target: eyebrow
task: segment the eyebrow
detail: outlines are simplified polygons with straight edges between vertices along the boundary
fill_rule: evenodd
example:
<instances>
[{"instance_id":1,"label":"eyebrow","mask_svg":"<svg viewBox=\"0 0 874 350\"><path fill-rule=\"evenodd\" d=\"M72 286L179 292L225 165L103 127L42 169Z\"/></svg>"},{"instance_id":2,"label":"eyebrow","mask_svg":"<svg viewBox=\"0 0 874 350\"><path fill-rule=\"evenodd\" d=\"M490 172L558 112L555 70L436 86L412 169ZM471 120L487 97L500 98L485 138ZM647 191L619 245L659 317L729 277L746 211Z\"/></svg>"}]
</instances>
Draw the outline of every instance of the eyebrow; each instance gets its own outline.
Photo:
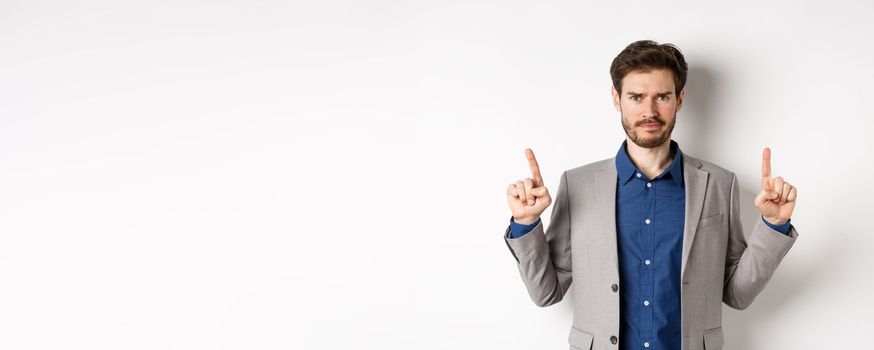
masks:
<instances>
[{"instance_id":1,"label":"eyebrow","mask_svg":"<svg viewBox=\"0 0 874 350\"><path fill-rule=\"evenodd\" d=\"M627 91L626 94L635 96L644 95L643 93L640 93L632 91ZM674 94L670 91L664 91L662 92L656 94L658 95L670 95Z\"/></svg>"}]
</instances>

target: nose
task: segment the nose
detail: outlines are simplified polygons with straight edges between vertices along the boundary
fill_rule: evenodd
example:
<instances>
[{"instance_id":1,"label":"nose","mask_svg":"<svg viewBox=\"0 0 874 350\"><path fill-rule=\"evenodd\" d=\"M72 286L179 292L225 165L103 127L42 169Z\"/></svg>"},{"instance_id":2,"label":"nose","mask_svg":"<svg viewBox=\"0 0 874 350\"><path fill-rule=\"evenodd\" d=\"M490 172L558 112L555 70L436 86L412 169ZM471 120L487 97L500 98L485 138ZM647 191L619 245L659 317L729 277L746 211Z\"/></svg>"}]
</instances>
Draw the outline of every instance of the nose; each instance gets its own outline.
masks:
<instances>
[{"instance_id":1,"label":"nose","mask_svg":"<svg viewBox=\"0 0 874 350\"><path fill-rule=\"evenodd\" d=\"M642 112L642 117L647 118L647 117L654 118L658 117L658 115L656 103L653 99L651 99L647 101L649 102L643 103L643 104L641 112Z\"/></svg>"}]
</instances>

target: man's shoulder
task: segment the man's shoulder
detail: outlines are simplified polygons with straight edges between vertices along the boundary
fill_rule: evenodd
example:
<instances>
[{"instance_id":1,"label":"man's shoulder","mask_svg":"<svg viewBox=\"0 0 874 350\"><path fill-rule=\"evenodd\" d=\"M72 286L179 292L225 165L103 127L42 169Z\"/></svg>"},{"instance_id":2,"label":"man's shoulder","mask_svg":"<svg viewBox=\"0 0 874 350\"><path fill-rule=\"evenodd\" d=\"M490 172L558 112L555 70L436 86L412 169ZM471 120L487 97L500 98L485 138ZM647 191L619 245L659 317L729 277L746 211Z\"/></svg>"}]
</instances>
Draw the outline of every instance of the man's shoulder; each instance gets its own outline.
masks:
<instances>
[{"instance_id":1,"label":"man's shoulder","mask_svg":"<svg viewBox=\"0 0 874 350\"><path fill-rule=\"evenodd\" d=\"M722 183L731 184L734 178L735 174L731 171L722 166L712 162L684 154L684 161L692 163L694 165L698 168L708 173L711 180L718 183Z\"/></svg>"},{"instance_id":2,"label":"man's shoulder","mask_svg":"<svg viewBox=\"0 0 874 350\"><path fill-rule=\"evenodd\" d=\"M725 182L730 183L736 174L720 165L710 161L684 154L684 162L691 164L694 167L709 173L712 180L719 182ZM565 171L566 176L574 178L583 178L590 177L599 172L606 170L608 167L615 166L615 157L611 157L572 168Z\"/></svg>"},{"instance_id":3,"label":"man's shoulder","mask_svg":"<svg viewBox=\"0 0 874 350\"><path fill-rule=\"evenodd\" d=\"M609 166L613 165L615 161L615 157L612 157L582 165L566 170L565 172L568 177L578 178L582 178L589 177L603 170Z\"/></svg>"},{"instance_id":4,"label":"man's shoulder","mask_svg":"<svg viewBox=\"0 0 874 350\"><path fill-rule=\"evenodd\" d=\"M683 158L684 163L690 164L694 167L704 171L708 173L711 180L720 183L731 184L735 176L733 172L718 164L702 159L688 155L684 153ZM566 170L565 174L568 178L581 179L590 177L611 167L615 167L615 157L608 158L582 165Z\"/></svg>"}]
</instances>

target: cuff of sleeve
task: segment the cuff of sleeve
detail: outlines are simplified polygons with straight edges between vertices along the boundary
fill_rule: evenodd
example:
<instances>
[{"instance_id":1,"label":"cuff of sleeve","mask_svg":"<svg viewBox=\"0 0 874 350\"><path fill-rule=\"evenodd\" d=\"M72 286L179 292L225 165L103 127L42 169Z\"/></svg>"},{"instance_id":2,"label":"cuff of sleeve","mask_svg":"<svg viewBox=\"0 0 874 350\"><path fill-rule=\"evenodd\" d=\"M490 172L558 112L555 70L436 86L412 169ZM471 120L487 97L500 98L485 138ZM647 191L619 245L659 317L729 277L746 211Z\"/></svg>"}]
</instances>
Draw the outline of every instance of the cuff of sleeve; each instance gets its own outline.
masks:
<instances>
[{"instance_id":1,"label":"cuff of sleeve","mask_svg":"<svg viewBox=\"0 0 874 350\"><path fill-rule=\"evenodd\" d=\"M791 223L791 219L787 220L787 222L781 225L774 225L769 222L762 217L762 221L766 224L771 228L787 236L790 230Z\"/></svg>"},{"instance_id":2,"label":"cuff of sleeve","mask_svg":"<svg viewBox=\"0 0 874 350\"><path fill-rule=\"evenodd\" d=\"M515 222L511 216L510 223L510 238L517 238L522 236L526 234L535 228L540 222L540 217L536 221L529 225L521 224Z\"/></svg>"}]
</instances>

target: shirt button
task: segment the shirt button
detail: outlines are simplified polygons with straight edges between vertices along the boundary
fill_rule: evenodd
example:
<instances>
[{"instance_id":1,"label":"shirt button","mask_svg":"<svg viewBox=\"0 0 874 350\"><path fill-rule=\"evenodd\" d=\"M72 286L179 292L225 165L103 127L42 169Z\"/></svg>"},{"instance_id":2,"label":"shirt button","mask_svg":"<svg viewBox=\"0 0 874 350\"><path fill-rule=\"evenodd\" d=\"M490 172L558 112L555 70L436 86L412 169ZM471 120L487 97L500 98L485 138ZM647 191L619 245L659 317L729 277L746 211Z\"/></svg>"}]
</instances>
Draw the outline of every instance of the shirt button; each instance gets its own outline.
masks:
<instances>
[{"instance_id":1,"label":"shirt button","mask_svg":"<svg viewBox=\"0 0 874 350\"><path fill-rule=\"evenodd\" d=\"M618 338L615 336L611 336L610 338L610 342L613 344L617 344L618 342Z\"/></svg>"},{"instance_id":2,"label":"shirt button","mask_svg":"<svg viewBox=\"0 0 874 350\"><path fill-rule=\"evenodd\" d=\"M611 288L613 292L617 292L618 290L618 285L616 284L612 284Z\"/></svg>"},{"instance_id":3,"label":"shirt button","mask_svg":"<svg viewBox=\"0 0 874 350\"><path fill-rule=\"evenodd\" d=\"M646 299L643 303L645 306L649 306L650 302L647 300Z\"/></svg>"},{"instance_id":4,"label":"shirt button","mask_svg":"<svg viewBox=\"0 0 874 350\"><path fill-rule=\"evenodd\" d=\"M651 220L650 219L646 219L645 222L646 224L650 224L651 222Z\"/></svg>"},{"instance_id":5,"label":"shirt button","mask_svg":"<svg viewBox=\"0 0 874 350\"><path fill-rule=\"evenodd\" d=\"M644 263L646 264L644 265L650 265L651 263L652 262L648 259L646 259Z\"/></svg>"},{"instance_id":6,"label":"shirt button","mask_svg":"<svg viewBox=\"0 0 874 350\"><path fill-rule=\"evenodd\" d=\"M642 176L640 175L642 174L638 173L637 172L636 177L640 178Z\"/></svg>"},{"instance_id":7,"label":"shirt button","mask_svg":"<svg viewBox=\"0 0 874 350\"><path fill-rule=\"evenodd\" d=\"M646 349L647 348L650 346L650 343L648 342L644 342L643 345Z\"/></svg>"},{"instance_id":8,"label":"shirt button","mask_svg":"<svg viewBox=\"0 0 874 350\"><path fill-rule=\"evenodd\" d=\"M652 185L652 184L648 182L647 185L647 187L651 187Z\"/></svg>"}]
</instances>

